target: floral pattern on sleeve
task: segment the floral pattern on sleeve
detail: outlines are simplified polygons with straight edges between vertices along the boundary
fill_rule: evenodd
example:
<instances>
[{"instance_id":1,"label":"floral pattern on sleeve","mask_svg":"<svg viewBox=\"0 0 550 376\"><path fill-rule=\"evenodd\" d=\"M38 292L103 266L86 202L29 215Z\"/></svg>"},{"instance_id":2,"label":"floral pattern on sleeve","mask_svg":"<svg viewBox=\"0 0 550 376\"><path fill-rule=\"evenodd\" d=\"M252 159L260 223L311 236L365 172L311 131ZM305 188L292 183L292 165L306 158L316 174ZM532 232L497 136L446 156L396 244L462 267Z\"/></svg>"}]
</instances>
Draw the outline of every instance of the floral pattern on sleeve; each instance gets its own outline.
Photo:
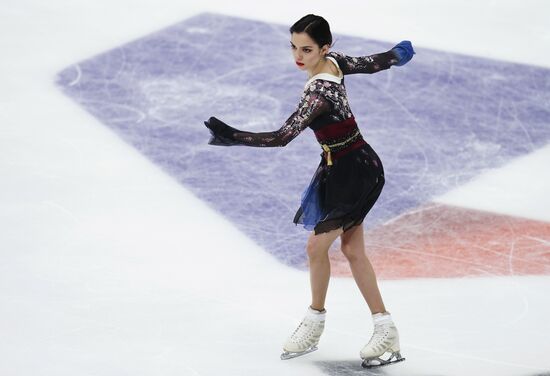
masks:
<instances>
[{"instance_id":1,"label":"floral pattern on sleeve","mask_svg":"<svg viewBox=\"0 0 550 376\"><path fill-rule=\"evenodd\" d=\"M337 61L344 75L362 73L366 73L370 74L378 72L382 70L389 69L392 65L396 64L398 60L394 53L391 50L386 52L371 55L355 57L348 56L340 52L331 51L326 55L334 57Z\"/></svg>"},{"instance_id":2,"label":"floral pattern on sleeve","mask_svg":"<svg viewBox=\"0 0 550 376\"><path fill-rule=\"evenodd\" d=\"M316 81L305 88L298 105L294 112L284 123L280 129L270 132L260 132L256 133L250 132L238 132L234 133L235 140L240 144L249 146L268 147L284 146L300 134L306 128L310 125L312 121L320 115L331 111L331 103L326 99L321 90L322 81Z\"/></svg>"}]
</instances>

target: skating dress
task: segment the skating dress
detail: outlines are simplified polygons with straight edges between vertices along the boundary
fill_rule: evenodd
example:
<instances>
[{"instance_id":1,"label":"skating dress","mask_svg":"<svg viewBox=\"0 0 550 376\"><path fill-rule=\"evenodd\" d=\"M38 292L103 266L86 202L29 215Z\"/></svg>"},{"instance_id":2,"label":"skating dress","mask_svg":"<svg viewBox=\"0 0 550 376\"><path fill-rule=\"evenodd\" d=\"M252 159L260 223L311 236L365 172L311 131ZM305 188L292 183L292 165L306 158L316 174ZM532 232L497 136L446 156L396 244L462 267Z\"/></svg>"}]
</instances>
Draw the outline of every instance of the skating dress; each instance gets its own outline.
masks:
<instances>
[{"instance_id":1,"label":"skating dress","mask_svg":"<svg viewBox=\"0 0 550 376\"><path fill-rule=\"evenodd\" d=\"M361 223L378 198L385 182L383 166L378 156L368 143L363 139L349 105L344 84L344 75L360 73L373 73L387 69L399 61L392 51L367 56L351 57L339 52L332 51L325 56L339 68L339 76L326 73L320 73L310 78L305 85L303 93L294 113L287 119L281 128L275 131L257 133L240 131L233 134L236 142L243 145L262 147L284 146L301 133L307 127L312 129L322 150L320 162L309 184L302 193L301 204L296 213L293 221L318 234L342 227L345 232L352 227Z\"/></svg>"}]
</instances>

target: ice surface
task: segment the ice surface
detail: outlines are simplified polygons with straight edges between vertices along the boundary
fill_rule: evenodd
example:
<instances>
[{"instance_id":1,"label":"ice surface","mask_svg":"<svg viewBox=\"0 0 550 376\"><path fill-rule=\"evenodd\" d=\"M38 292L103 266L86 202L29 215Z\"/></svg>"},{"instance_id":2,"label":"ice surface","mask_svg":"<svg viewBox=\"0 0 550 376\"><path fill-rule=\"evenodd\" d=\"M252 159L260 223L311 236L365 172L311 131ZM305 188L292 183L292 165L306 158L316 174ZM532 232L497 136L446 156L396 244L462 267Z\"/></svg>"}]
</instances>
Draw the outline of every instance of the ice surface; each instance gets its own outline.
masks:
<instances>
[{"instance_id":1,"label":"ice surface","mask_svg":"<svg viewBox=\"0 0 550 376\"><path fill-rule=\"evenodd\" d=\"M309 299L309 274L283 265L213 207L198 198L143 151L117 136L102 122L66 96L53 83L59 70L137 40L208 10L286 26L310 10L327 16L336 31L356 36L369 47L374 39L390 42L411 38L423 52L458 52L513 62L550 68L548 5L539 0L486 2L445 1L337 2L319 1L315 4L285 0L253 7L250 2L206 0L196 3L169 0L40 2L31 0L3 2L0 9L0 213L0 375L45 375L236 375L445 375L549 375L549 276L497 276L493 265L483 265L491 272L482 278L415 278L380 281L383 296L399 327L405 363L371 373L360 368L358 352L370 336L372 330L366 306L351 278L332 278L327 302L328 320L319 351L307 357L286 362L279 360L282 342L305 312ZM521 193L517 182L523 179L548 191L548 180L540 172L550 156L537 151L537 164L528 158L513 159L488 178L485 172L448 201L477 209L475 200L497 195L508 216L538 217L549 202L544 194ZM317 146L303 134L304 149L289 145L285 151L260 151L254 156L288 156L313 150L312 163L317 163ZM124 121L144 119L141 112L115 105L109 109ZM185 91L162 81L154 98L161 101ZM367 136L375 128L370 119L375 112L369 98L362 126ZM512 184L521 204L519 208L505 202L506 193ZM394 79L411 74L413 65L385 72ZM269 129L274 124L248 118L250 127ZM366 86L364 90L384 89L387 77ZM292 89L285 104L290 109L299 93ZM354 112L361 111L360 96L352 95ZM205 29L198 25L187 30L199 36ZM275 68L292 65L284 51L284 64L274 63ZM390 167L395 162L390 151L383 151ZM168 111L152 112L156 117L174 116ZM230 43L218 54L232 53ZM76 68L71 82L78 83L79 72ZM488 180L489 191L479 188ZM233 155L231 163L244 163ZM416 214L408 212L397 220ZM263 61L261 55L249 61ZM483 220L494 220L482 213Z\"/></svg>"}]
</instances>

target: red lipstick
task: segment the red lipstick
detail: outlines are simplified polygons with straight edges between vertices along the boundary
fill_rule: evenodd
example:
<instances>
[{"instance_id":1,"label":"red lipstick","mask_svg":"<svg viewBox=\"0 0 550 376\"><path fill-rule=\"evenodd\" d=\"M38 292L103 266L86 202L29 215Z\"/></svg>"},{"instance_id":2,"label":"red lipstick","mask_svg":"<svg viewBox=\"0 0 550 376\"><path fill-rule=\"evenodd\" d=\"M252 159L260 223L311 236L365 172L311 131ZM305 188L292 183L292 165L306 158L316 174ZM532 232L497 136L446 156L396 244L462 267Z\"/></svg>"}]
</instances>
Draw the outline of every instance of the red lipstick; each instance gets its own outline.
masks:
<instances>
[{"instance_id":1,"label":"red lipstick","mask_svg":"<svg viewBox=\"0 0 550 376\"><path fill-rule=\"evenodd\" d=\"M302 66L305 64L296 61L296 63L298 66Z\"/></svg>"}]
</instances>

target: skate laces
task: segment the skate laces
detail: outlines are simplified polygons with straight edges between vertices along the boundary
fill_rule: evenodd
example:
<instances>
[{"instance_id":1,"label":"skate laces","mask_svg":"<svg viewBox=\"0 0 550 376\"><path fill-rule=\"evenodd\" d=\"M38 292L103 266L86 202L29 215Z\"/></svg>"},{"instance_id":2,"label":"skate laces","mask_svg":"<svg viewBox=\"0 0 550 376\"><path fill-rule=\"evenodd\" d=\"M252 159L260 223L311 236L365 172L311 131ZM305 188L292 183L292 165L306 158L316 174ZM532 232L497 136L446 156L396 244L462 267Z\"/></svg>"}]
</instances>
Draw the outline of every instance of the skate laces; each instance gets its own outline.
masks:
<instances>
[{"instance_id":1,"label":"skate laces","mask_svg":"<svg viewBox=\"0 0 550 376\"><path fill-rule=\"evenodd\" d=\"M374 332L369 344L376 345L377 345L385 341L385 339L389 336L390 332L390 328L393 324L379 324L374 326Z\"/></svg>"},{"instance_id":2,"label":"skate laces","mask_svg":"<svg viewBox=\"0 0 550 376\"><path fill-rule=\"evenodd\" d=\"M308 337L312 334L315 329L317 323L316 321L305 318L299 325L295 330L291 336L291 341L296 342L303 340L303 339Z\"/></svg>"}]
</instances>

